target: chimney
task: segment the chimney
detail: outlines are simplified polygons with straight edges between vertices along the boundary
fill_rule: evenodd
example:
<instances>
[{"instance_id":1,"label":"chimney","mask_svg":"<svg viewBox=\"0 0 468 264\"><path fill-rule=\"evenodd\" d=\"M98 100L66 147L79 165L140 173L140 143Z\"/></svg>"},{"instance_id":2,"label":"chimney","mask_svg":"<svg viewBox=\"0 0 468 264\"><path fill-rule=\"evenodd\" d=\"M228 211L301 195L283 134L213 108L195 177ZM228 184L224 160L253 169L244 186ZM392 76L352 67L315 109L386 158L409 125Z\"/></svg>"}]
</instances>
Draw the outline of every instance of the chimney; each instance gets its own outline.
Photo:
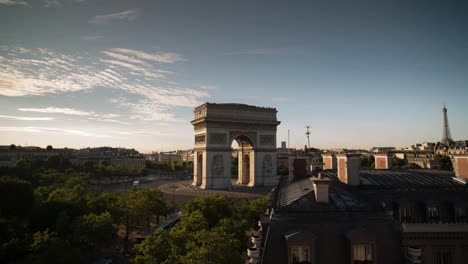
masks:
<instances>
[{"instance_id":1,"label":"chimney","mask_svg":"<svg viewBox=\"0 0 468 264\"><path fill-rule=\"evenodd\" d=\"M319 172L318 178L314 177L311 178L311 179L313 183L313 187L315 195L316 202L319 203L328 203L329 201L329 186L331 182L331 180L327 178L324 178L322 174L320 173Z\"/></svg>"},{"instance_id":2,"label":"chimney","mask_svg":"<svg viewBox=\"0 0 468 264\"><path fill-rule=\"evenodd\" d=\"M324 162L323 170L332 170L336 169L337 161L336 157L333 152L327 152L323 154L322 153L323 164Z\"/></svg>"},{"instance_id":3,"label":"chimney","mask_svg":"<svg viewBox=\"0 0 468 264\"><path fill-rule=\"evenodd\" d=\"M281 144L281 149L284 150L287 148L286 145L286 141L282 141Z\"/></svg>"},{"instance_id":4,"label":"chimney","mask_svg":"<svg viewBox=\"0 0 468 264\"><path fill-rule=\"evenodd\" d=\"M386 152L381 152L374 154L375 162L375 169L385 169L383 170L391 169L392 163L393 154Z\"/></svg>"},{"instance_id":5,"label":"chimney","mask_svg":"<svg viewBox=\"0 0 468 264\"><path fill-rule=\"evenodd\" d=\"M465 155L454 155L452 161L453 159L453 166L455 174L456 177L465 178L463 179L468 179L468 154L463 154Z\"/></svg>"},{"instance_id":6,"label":"chimney","mask_svg":"<svg viewBox=\"0 0 468 264\"><path fill-rule=\"evenodd\" d=\"M351 154L337 154L337 168L338 166L337 174L339 179L343 182L350 185L356 186L360 185L360 167L361 159L360 161L361 154Z\"/></svg>"}]
</instances>

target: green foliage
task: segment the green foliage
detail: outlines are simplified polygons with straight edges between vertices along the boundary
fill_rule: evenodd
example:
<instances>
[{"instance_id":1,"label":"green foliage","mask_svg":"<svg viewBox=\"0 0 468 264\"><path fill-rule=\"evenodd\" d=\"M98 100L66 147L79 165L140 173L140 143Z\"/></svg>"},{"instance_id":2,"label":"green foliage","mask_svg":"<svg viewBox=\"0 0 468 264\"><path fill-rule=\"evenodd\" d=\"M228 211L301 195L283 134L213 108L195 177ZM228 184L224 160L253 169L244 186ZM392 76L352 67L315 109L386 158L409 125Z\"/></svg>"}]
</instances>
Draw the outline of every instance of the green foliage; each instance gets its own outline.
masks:
<instances>
[{"instance_id":1,"label":"green foliage","mask_svg":"<svg viewBox=\"0 0 468 264\"><path fill-rule=\"evenodd\" d=\"M108 247L113 240L115 229L113 225L112 217L109 212L104 212L100 214L91 213L82 216L77 219L74 226L74 236L78 243L82 244L89 248L94 249L101 247Z\"/></svg>"},{"instance_id":2,"label":"green foliage","mask_svg":"<svg viewBox=\"0 0 468 264\"><path fill-rule=\"evenodd\" d=\"M434 161L440 163L442 171L443 170L453 170L453 166L452 161L449 156L442 155L438 154L437 153L434 157Z\"/></svg>"},{"instance_id":3,"label":"green foliage","mask_svg":"<svg viewBox=\"0 0 468 264\"><path fill-rule=\"evenodd\" d=\"M159 230L159 231L153 234L146 238L144 242L136 245L134 249L139 253L133 260L133 263L137 264L156 263L165 263L163 264L175 263L169 261L172 251L171 238L169 232L163 230Z\"/></svg>"},{"instance_id":4,"label":"green foliage","mask_svg":"<svg viewBox=\"0 0 468 264\"><path fill-rule=\"evenodd\" d=\"M25 179L30 179L32 174L31 165L28 161L21 159L16 162L14 169L14 175L20 178Z\"/></svg>"},{"instance_id":5,"label":"green foliage","mask_svg":"<svg viewBox=\"0 0 468 264\"><path fill-rule=\"evenodd\" d=\"M210 228L215 226L220 220L224 218L231 217L232 213L230 206L226 197L216 194L217 195L204 196L200 196L192 200L186 204L184 209L184 213L189 215L196 211L201 212L208 223Z\"/></svg>"},{"instance_id":6,"label":"green foliage","mask_svg":"<svg viewBox=\"0 0 468 264\"><path fill-rule=\"evenodd\" d=\"M373 155L366 155L361 157L361 168L364 169L374 169L375 167L375 159Z\"/></svg>"},{"instance_id":7,"label":"green foliage","mask_svg":"<svg viewBox=\"0 0 468 264\"><path fill-rule=\"evenodd\" d=\"M278 164L277 171L278 175L285 176L289 174L289 170L288 166L284 163L283 162L279 162Z\"/></svg>"},{"instance_id":8,"label":"green foliage","mask_svg":"<svg viewBox=\"0 0 468 264\"><path fill-rule=\"evenodd\" d=\"M235 264L242 263L241 255L239 251L240 249L240 241L234 238L233 234L225 232L222 228L215 228L210 230L202 230L193 234L192 239L186 245L187 254L180 256L180 263L214 264L231 264L229 263Z\"/></svg>"},{"instance_id":9,"label":"green foliage","mask_svg":"<svg viewBox=\"0 0 468 264\"><path fill-rule=\"evenodd\" d=\"M31 246L31 250L33 254L27 257L24 263L36 263L40 264L57 263L69 263L73 264L78 263L87 263L79 248L73 247L66 241L60 238L56 233L45 230L33 234L33 240Z\"/></svg>"},{"instance_id":10,"label":"green foliage","mask_svg":"<svg viewBox=\"0 0 468 264\"><path fill-rule=\"evenodd\" d=\"M237 178L238 176L238 157L236 157L231 160L231 177L233 178Z\"/></svg>"},{"instance_id":11,"label":"green foliage","mask_svg":"<svg viewBox=\"0 0 468 264\"><path fill-rule=\"evenodd\" d=\"M125 225L127 236L132 228L140 224L148 223L152 217L157 217L166 213L167 206L160 191L156 190L146 190L136 189L135 191L129 192L119 196L117 203L118 208L116 213L119 217L121 223Z\"/></svg>"},{"instance_id":12,"label":"green foliage","mask_svg":"<svg viewBox=\"0 0 468 264\"><path fill-rule=\"evenodd\" d=\"M266 207L267 196L254 200L230 200L223 196L217 195L198 197L185 205L180 222L169 231L161 230L149 236L141 243L135 246L136 255L132 262L136 264L150 263L173 264L183 264L187 263L206 264L243 263L241 258L247 239L245 235L247 230L255 225Z\"/></svg>"},{"instance_id":13,"label":"green foliage","mask_svg":"<svg viewBox=\"0 0 468 264\"><path fill-rule=\"evenodd\" d=\"M13 178L6 177L2 177L0 180L0 218L9 218L14 217L23 218L27 217L31 213L34 203L34 199L33 188L29 182Z\"/></svg>"},{"instance_id":14,"label":"green foliage","mask_svg":"<svg viewBox=\"0 0 468 264\"><path fill-rule=\"evenodd\" d=\"M410 163L408 163L408 161L404 159L400 159L395 156L393 156L392 161L392 168L395 169L415 169L420 168L420 166L416 164Z\"/></svg>"},{"instance_id":15,"label":"green foliage","mask_svg":"<svg viewBox=\"0 0 468 264\"><path fill-rule=\"evenodd\" d=\"M264 196L258 199L250 200L239 200L234 203L234 215L239 216L243 219L247 221L248 226L251 228L255 228L257 227L259 215L262 215L266 211L267 207L267 201L269 200L269 196Z\"/></svg>"}]
</instances>

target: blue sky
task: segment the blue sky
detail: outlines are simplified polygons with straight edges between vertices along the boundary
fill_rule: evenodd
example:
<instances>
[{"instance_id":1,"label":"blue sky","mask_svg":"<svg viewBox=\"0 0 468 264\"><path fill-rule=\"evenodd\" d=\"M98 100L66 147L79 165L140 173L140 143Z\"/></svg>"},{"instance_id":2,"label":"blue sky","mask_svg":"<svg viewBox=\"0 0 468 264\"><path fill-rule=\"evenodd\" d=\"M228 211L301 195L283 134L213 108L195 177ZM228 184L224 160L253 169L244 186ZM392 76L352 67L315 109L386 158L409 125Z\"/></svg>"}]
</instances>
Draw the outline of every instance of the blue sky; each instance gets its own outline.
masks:
<instances>
[{"instance_id":1,"label":"blue sky","mask_svg":"<svg viewBox=\"0 0 468 264\"><path fill-rule=\"evenodd\" d=\"M281 124L278 128L278 142L287 139L287 130L291 132L291 146L301 147L306 143L305 126L311 125L311 145L322 148L388 146L405 146L419 142L440 140L442 133L442 105L447 105L452 136L456 139L468 139L467 105L468 93L468 6L460 1L182 1L56 0L0 0L0 144L53 145L57 147L118 146L131 147L144 151L190 148L193 143L193 129L190 123L194 107L205 102L233 102L276 107Z\"/></svg>"}]
</instances>

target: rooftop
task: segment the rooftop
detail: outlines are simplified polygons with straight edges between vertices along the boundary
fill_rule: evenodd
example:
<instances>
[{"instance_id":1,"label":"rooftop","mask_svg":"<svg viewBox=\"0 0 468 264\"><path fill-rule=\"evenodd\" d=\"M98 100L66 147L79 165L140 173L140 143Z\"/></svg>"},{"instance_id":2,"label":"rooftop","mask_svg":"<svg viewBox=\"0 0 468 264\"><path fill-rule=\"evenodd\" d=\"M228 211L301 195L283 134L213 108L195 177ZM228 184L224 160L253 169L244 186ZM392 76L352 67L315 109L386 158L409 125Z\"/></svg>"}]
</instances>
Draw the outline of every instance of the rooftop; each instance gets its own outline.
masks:
<instances>
[{"instance_id":1,"label":"rooftop","mask_svg":"<svg viewBox=\"0 0 468 264\"><path fill-rule=\"evenodd\" d=\"M360 173L360 189L381 189L404 190L408 191L413 190L441 189L450 190L458 190L467 189L465 185L453 179L455 176L453 171L449 171L429 169L397 169L393 170L362 170ZM322 174L333 180L338 181L337 175L336 171L324 171Z\"/></svg>"}]
</instances>

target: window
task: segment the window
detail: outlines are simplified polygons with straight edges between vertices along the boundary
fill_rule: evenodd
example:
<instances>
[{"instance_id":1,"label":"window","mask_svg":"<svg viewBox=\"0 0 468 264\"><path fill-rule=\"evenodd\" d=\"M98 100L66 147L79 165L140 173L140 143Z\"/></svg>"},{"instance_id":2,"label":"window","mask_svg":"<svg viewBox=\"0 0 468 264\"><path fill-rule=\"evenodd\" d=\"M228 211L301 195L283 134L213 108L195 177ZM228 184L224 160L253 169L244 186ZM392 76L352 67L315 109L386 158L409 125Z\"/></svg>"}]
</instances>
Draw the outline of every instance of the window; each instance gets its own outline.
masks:
<instances>
[{"instance_id":1,"label":"window","mask_svg":"<svg viewBox=\"0 0 468 264\"><path fill-rule=\"evenodd\" d=\"M310 255L310 248L305 246L294 246L292 247L291 248L291 264L311 264Z\"/></svg>"},{"instance_id":2,"label":"window","mask_svg":"<svg viewBox=\"0 0 468 264\"><path fill-rule=\"evenodd\" d=\"M373 252L371 244L354 244L353 247L352 263L355 264L373 264L374 262Z\"/></svg>"},{"instance_id":3,"label":"window","mask_svg":"<svg viewBox=\"0 0 468 264\"><path fill-rule=\"evenodd\" d=\"M407 223L412 221L412 209L410 208L404 207L400 209L401 211L401 222L403 223Z\"/></svg>"},{"instance_id":4,"label":"window","mask_svg":"<svg viewBox=\"0 0 468 264\"><path fill-rule=\"evenodd\" d=\"M467 218L466 213L466 211L464 207L459 207L455 209L455 216L457 221L460 222L466 222Z\"/></svg>"},{"instance_id":5,"label":"window","mask_svg":"<svg viewBox=\"0 0 468 264\"><path fill-rule=\"evenodd\" d=\"M452 253L449 251L436 251L434 254L434 263L437 264L451 264L455 263L453 261Z\"/></svg>"},{"instance_id":6,"label":"window","mask_svg":"<svg viewBox=\"0 0 468 264\"><path fill-rule=\"evenodd\" d=\"M428 222L434 223L432 222L438 222L439 220L439 215L438 211L436 207L435 207L432 206L427 208L427 214Z\"/></svg>"}]
</instances>

